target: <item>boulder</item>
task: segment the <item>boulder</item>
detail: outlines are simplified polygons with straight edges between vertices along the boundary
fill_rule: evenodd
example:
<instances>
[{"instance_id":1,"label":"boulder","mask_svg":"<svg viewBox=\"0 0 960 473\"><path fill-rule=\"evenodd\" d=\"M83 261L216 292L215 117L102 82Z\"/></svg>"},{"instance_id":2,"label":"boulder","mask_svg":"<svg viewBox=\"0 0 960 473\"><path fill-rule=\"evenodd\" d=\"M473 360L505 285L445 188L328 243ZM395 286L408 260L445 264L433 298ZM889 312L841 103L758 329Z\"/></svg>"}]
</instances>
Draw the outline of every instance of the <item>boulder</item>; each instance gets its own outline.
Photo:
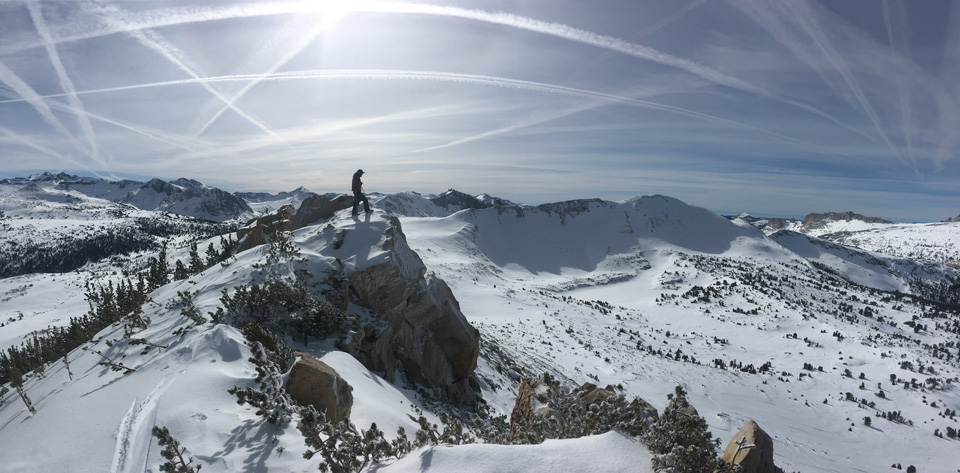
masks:
<instances>
[{"instance_id":1,"label":"boulder","mask_svg":"<svg viewBox=\"0 0 960 473\"><path fill-rule=\"evenodd\" d=\"M772 439L755 421L751 420L737 432L728 444L721 459L728 464L739 465L744 473L777 473L783 471L774 465L773 456L774 447Z\"/></svg>"},{"instance_id":2,"label":"boulder","mask_svg":"<svg viewBox=\"0 0 960 473\"><path fill-rule=\"evenodd\" d=\"M350 302L371 311L378 319L356 327L355 332L340 344L340 348L350 353L372 370L384 373L387 381L394 381L396 368L402 369L411 380L426 387L438 389L442 396L453 403L470 406L476 402L477 381L474 373L479 352L479 334L462 313L458 302L445 282L427 270L419 256L408 247L398 218L387 217L388 225L381 240L381 247L388 255L384 262L348 274Z\"/></svg>"},{"instance_id":3,"label":"boulder","mask_svg":"<svg viewBox=\"0 0 960 473\"><path fill-rule=\"evenodd\" d=\"M353 402L352 393L352 387L330 366L305 353L298 353L299 358L292 368L288 378L286 389L289 395L301 405L313 405L319 412L323 412L331 422L339 422L349 418Z\"/></svg>"}]
</instances>

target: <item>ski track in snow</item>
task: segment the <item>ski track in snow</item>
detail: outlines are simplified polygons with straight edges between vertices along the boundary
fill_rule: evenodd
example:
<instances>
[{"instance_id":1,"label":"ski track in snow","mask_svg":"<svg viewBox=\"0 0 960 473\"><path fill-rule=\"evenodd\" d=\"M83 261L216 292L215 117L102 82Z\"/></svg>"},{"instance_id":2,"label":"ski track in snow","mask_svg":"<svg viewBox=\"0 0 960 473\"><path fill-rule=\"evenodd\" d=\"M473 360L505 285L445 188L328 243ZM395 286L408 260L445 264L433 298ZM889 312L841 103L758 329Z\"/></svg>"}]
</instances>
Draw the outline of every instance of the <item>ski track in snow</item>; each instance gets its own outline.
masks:
<instances>
[{"instance_id":1,"label":"ski track in snow","mask_svg":"<svg viewBox=\"0 0 960 473\"><path fill-rule=\"evenodd\" d=\"M109 473L132 473L145 471L148 453L151 444L152 428L155 422L157 409L163 394L175 381L176 377L168 375L164 377L150 393L140 403L135 399L120 423L117 435L117 443L111 468ZM143 459L139 463L137 459Z\"/></svg>"}]
</instances>

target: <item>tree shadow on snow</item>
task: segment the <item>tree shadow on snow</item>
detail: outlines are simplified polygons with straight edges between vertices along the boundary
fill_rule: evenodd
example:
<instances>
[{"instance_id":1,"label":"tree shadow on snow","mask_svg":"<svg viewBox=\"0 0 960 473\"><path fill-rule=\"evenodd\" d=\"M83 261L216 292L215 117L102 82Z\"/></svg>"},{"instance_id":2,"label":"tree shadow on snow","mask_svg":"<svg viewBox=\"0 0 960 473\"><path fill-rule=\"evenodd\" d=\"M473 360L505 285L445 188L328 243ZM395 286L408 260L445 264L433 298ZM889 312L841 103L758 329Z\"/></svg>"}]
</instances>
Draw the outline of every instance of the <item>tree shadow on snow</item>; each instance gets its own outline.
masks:
<instances>
[{"instance_id":1,"label":"tree shadow on snow","mask_svg":"<svg viewBox=\"0 0 960 473\"><path fill-rule=\"evenodd\" d=\"M244 461L244 467L241 471L252 473L268 472L266 461L274 450L275 444L272 440L280 434L278 427L263 420L246 420L239 426L233 429L229 438L225 443L223 449L209 456L196 456L206 462L218 462L219 458L228 455L237 450L249 452L248 456Z\"/></svg>"}]
</instances>

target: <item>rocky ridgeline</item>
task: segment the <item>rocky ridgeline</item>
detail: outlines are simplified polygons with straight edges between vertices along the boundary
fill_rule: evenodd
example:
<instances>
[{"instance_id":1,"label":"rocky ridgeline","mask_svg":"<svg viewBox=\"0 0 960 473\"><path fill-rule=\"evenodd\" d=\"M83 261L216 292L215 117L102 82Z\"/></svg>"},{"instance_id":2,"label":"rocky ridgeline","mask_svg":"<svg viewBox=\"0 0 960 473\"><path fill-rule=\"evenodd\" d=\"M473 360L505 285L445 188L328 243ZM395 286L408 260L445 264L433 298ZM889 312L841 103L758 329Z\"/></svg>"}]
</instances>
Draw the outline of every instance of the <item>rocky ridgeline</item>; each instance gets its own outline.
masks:
<instances>
[{"instance_id":1,"label":"rocky ridgeline","mask_svg":"<svg viewBox=\"0 0 960 473\"><path fill-rule=\"evenodd\" d=\"M387 217L385 229L378 245L388 255L382 263L345 272L332 279L341 281L342 286L337 288L343 299L335 302L346 311L351 303L373 314L373 320L354 319L350 334L339 344L339 348L351 354L369 369L382 373L388 382L396 382L398 372L402 371L413 381L427 388L436 389L442 398L460 405L473 405L477 400L478 383L474 373L479 353L479 332L469 324L452 292L445 282L427 270L419 256L408 245L397 217ZM338 211L352 207L352 197L344 195L330 199L325 196L313 196L304 201L298 209L288 206L281 207L277 212L257 219L238 231L239 252L266 243L273 231L292 231L331 217ZM350 236L350 232L340 229L332 248L336 251Z\"/></svg>"},{"instance_id":2,"label":"rocky ridgeline","mask_svg":"<svg viewBox=\"0 0 960 473\"><path fill-rule=\"evenodd\" d=\"M366 268L347 275L349 302L368 309L376 315L376 319L368 322L356 322L353 333L340 343L339 347L352 355L372 370L385 373L386 380L394 383L398 367L413 381L424 386L438 389L443 398L461 405L474 405L479 387L474 371L479 353L479 332L466 320L454 295L445 282L427 270L419 256L409 248L399 222L395 217L389 217L381 248L389 252L388 260L384 263Z\"/></svg>"},{"instance_id":3,"label":"rocky ridgeline","mask_svg":"<svg viewBox=\"0 0 960 473\"><path fill-rule=\"evenodd\" d=\"M835 221L842 221L849 222L855 220L867 223L876 223L887 224L894 223L877 217L868 217L849 211L844 212L811 213L807 215L802 222L802 226L805 231L812 230L824 227L830 222Z\"/></svg>"}]
</instances>

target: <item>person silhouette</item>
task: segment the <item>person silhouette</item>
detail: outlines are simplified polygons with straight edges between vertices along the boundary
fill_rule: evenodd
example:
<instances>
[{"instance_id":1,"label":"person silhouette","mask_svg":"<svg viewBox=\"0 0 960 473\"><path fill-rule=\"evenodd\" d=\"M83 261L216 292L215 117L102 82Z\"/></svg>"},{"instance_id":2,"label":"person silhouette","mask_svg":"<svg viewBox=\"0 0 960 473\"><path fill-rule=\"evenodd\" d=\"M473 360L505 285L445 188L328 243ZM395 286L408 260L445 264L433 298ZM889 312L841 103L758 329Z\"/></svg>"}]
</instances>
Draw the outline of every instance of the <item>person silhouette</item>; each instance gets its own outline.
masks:
<instances>
[{"instance_id":1,"label":"person silhouette","mask_svg":"<svg viewBox=\"0 0 960 473\"><path fill-rule=\"evenodd\" d=\"M360 177L365 173L362 169L358 169L356 173L354 173L352 181L352 189L354 196L354 202L352 212L354 216L358 215L358 208L361 201L363 202L365 211L368 214L372 212L369 206L369 202L366 196L363 194L362 189L363 184Z\"/></svg>"}]
</instances>

